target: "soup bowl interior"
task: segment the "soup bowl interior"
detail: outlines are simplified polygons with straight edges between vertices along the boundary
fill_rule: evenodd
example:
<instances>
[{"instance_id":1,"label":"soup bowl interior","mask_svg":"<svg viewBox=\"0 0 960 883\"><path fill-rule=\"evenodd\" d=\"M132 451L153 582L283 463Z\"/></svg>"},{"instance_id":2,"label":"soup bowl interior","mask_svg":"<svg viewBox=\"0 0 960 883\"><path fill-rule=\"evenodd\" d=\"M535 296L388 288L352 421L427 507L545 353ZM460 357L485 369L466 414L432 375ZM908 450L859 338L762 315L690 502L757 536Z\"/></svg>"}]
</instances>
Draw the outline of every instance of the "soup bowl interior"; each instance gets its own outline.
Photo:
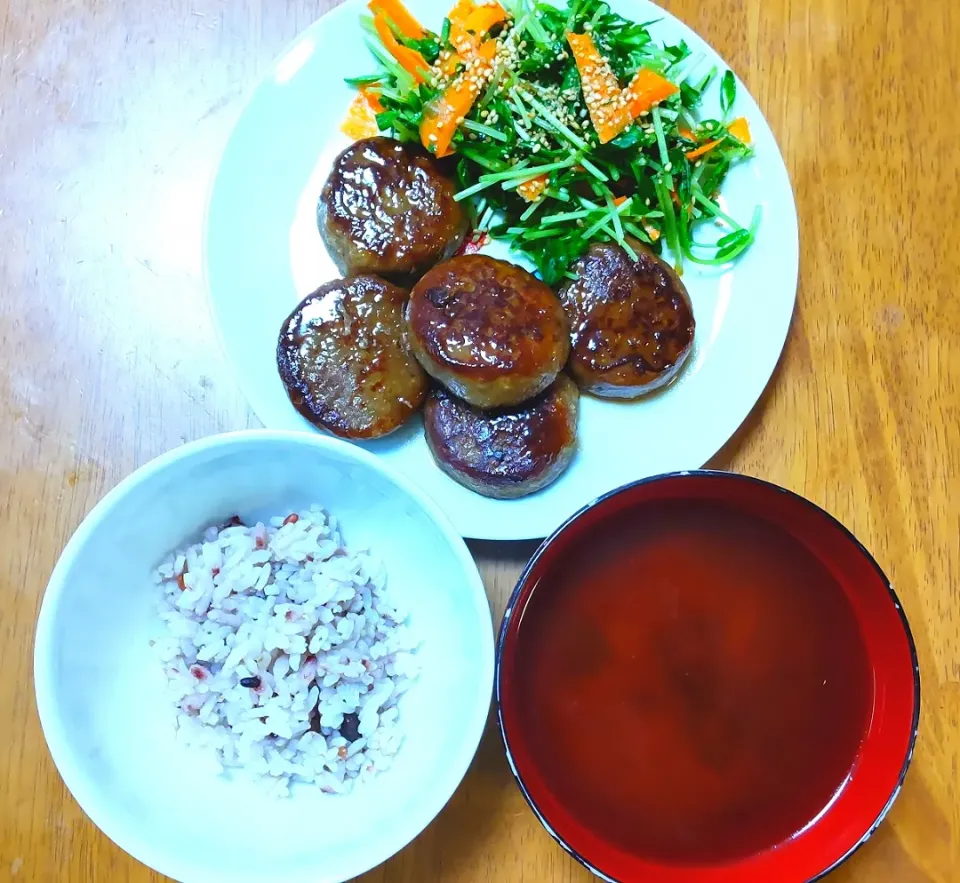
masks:
<instances>
[{"instance_id":1,"label":"soup bowl interior","mask_svg":"<svg viewBox=\"0 0 960 883\"><path fill-rule=\"evenodd\" d=\"M257 431L213 437L172 451L132 474L95 507L68 544L50 580L38 624L35 655L36 694L45 736L61 775L80 805L104 832L141 861L180 881L339 881L356 876L390 856L420 832L446 802L467 770L488 716L493 678L493 632L489 608L479 573L464 543L429 500L366 452L343 442L304 434ZM311 506L319 504L340 520L345 542L354 548L367 547L385 563L391 595L410 612L410 626L420 640L421 674L399 705L405 739L392 768L342 796L321 794L316 786L294 785L290 798L268 798L263 787L238 773L218 774L203 750L184 747L176 738L174 713L150 639L161 635L153 570L171 550L195 541L204 528L239 514L247 523Z\"/></svg>"},{"instance_id":2,"label":"soup bowl interior","mask_svg":"<svg viewBox=\"0 0 960 883\"><path fill-rule=\"evenodd\" d=\"M872 834L897 795L912 754L919 714L919 678L915 647L899 601L877 563L840 523L808 501L773 485L741 476L706 471L662 476L626 487L602 498L573 517L541 546L522 576L508 606L499 637L496 688L500 726L513 772L529 804L553 837L571 854L601 877L617 881L643 880L661 883L807 883L836 867ZM557 737L556 729L531 723L529 696L520 685L534 678L564 677L563 672L532 672L521 643L545 634L544 605L531 600L555 589L571 571L571 555L589 563L591 554L610 557L609 536L615 533L626 546L634 542L616 529L639 512L654 520L680 500L691 511L727 512L760 520L768 531L790 535L829 573L829 583L842 592L865 651L862 728L848 770L825 805L794 834L749 853L706 860L665 857L654 849L630 848L601 823L593 824L572 803L544 758ZM604 727L604 706L584 710L596 720L595 738L586 738L583 749L609 756L609 776L617 777L618 759L630 755L638 746L637 732L618 732ZM596 587L589 603L603 606L607 594ZM609 617L624 616L622 611L610 610ZM591 642L581 642L589 655Z\"/></svg>"}]
</instances>

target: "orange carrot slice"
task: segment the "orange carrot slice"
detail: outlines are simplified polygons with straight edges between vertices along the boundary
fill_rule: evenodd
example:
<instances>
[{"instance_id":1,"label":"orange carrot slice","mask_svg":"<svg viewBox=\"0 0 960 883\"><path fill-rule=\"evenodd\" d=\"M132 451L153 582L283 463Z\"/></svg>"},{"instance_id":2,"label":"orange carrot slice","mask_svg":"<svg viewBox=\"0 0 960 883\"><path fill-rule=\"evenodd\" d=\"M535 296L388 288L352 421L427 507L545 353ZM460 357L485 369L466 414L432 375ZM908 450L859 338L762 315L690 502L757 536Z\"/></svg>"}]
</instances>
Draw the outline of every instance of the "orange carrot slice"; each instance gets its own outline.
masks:
<instances>
[{"instance_id":1,"label":"orange carrot slice","mask_svg":"<svg viewBox=\"0 0 960 883\"><path fill-rule=\"evenodd\" d=\"M655 105L678 92L680 88L651 69L641 68L626 88L622 90L609 63L599 52L590 35L567 33L567 39L579 69L584 97L590 117L601 143L607 143L627 128L634 119Z\"/></svg>"},{"instance_id":2,"label":"orange carrot slice","mask_svg":"<svg viewBox=\"0 0 960 883\"><path fill-rule=\"evenodd\" d=\"M443 67L445 73L452 74L459 60L458 51L467 51L476 44L467 36L466 22L477 7L472 0L457 0L448 17L450 25L449 41L453 49L449 58L445 60Z\"/></svg>"},{"instance_id":3,"label":"orange carrot slice","mask_svg":"<svg viewBox=\"0 0 960 883\"><path fill-rule=\"evenodd\" d=\"M440 69L449 76L454 73L459 62L477 48L492 27L507 20L510 14L496 1L477 5L471 0L458 0L448 16L451 25L449 40L455 50L441 60Z\"/></svg>"},{"instance_id":4,"label":"orange carrot slice","mask_svg":"<svg viewBox=\"0 0 960 883\"><path fill-rule=\"evenodd\" d=\"M374 17L374 24L378 35L384 46L403 68L413 75L414 79L419 83L424 82L424 72L429 71L429 66L420 53L401 44L394 35L386 19L382 13L377 13Z\"/></svg>"},{"instance_id":5,"label":"orange carrot slice","mask_svg":"<svg viewBox=\"0 0 960 883\"><path fill-rule=\"evenodd\" d=\"M467 37L479 42L495 25L505 22L509 15L499 3L494 2L476 6L470 13L463 24Z\"/></svg>"},{"instance_id":6,"label":"orange carrot slice","mask_svg":"<svg viewBox=\"0 0 960 883\"><path fill-rule=\"evenodd\" d=\"M623 92L609 63L599 52L590 35L568 33L567 38L580 74L582 90L589 115L601 143L607 143L623 131L631 122Z\"/></svg>"},{"instance_id":7,"label":"orange carrot slice","mask_svg":"<svg viewBox=\"0 0 960 883\"><path fill-rule=\"evenodd\" d=\"M546 189L548 182L548 175L542 174L518 185L516 191L522 198L531 203L537 201Z\"/></svg>"},{"instance_id":8,"label":"orange carrot slice","mask_svg":"<svg viewBox=\"0 0 960 883\"><path fill-rule=\"evenodd\" d=\"M377 87L369 86L360 88L359 91L370 108L375 113L382 113L384 109L379 97L380 93Z\"/></svg>"},{"instance_id":9,"label":"orange carrot slice","mask_svg":"<svg viewBox=\"0 0 960 883\"><path fill-rule=\"evenodd\" d=\"M392 22L404 37L418 40L423 38L426 32L416 19L407 9L401 0L370 0L368 7L375 16L382 15Z\"/></svg>"},{"instance_id":10,"label":"orange carrot slice","mask_svg":"<svg viewBox=\"0 0 960 883\"><path fill-rule=\"evenodd\" d=\"M630 118L635 119L644 112L650 110L653 106L678 92L680 88L651 69L640 68L626 89L626 99Z\"/></svg>"},{"instance_id":11,"label":"orange carrot slice","mask_svg":"<svg viewBox=\"0 0 960 883\"><path fill-rule=\"evenodd\" d=\"M340 127L341 131L349 138L356 140L375 136L379 133L374 112L366 96L361 91L356 94Z\"/></svg>"},{"instance_id":12,"label":"orange carrot slice","mask_svg":"<svg viewBox=\"0 0 960 883\"><path fill-rule=\"evenodd\" d=\"M476 4L471 0L457 0L447 17L451 24L451 34L455 27L462 27L470 13L476 8Z\"/></svg>"},{"instance_id":13,"label":"orange carrot slice","mask_svg":"<svg viewBox=\"0 0 960 883\"><path fill-rule=\"evenodd\" d=\"M425 108L420 129L421 143L438 158L451 154L450 144L455 133L492 74L493 70L492 62L497 50L496 41L491 40L484 43L466 59L466 68L444 91Z\"/></svg>"},{"instance_id":14,"label":"orange carrot slice","mask_svg":"<svg viewBox=\"0 0 960 883\"><path fill-rule=\"evenodd\" d=\"M731 122L727 129L729 133L745 144L751 144L751 134L747 120L741 117ZM684 154L688 160L693 160L707 153L723 142L724 138L720 138L706 143Z\"/></svg>"},{"instance_id":15,"label":"orange carrot slice","mask_svg":"<svg viewBox=\"0 0 960 883\"><path fill-rule=\"evenodd\" d=\"M451 24L450 33L450 41L455 49L466 48L460 45L464 43L474 46L478 45L484 36L497 24L504 22L509 18L509 14L497 0L487 0L487 2L476 3L471 0L458 0L447 17Z\"/></svg>"},{"instance_id":16,"label":"orange carrot slice","mask_svg":"<svg viewBox=\"0 0 960 883\"><path fill-rule=\"evenodd\" d=\"M721 143L723 139L718 139L707 142L692 150L685 153L685 155L688 160L693 160L707 153Z\"/></svg>"},{"instance_id":17,"label":"orange carrot slice","mask_svg":"<svg viewBox=\"0 0 960 883\"><path fill-rule=\"evenodd\" d=\"M748 145L752 143L752 137L748 122L745 117L740 117L731 122L727 128L731 135L743 143Z\"/></svg>"}]
</instances>

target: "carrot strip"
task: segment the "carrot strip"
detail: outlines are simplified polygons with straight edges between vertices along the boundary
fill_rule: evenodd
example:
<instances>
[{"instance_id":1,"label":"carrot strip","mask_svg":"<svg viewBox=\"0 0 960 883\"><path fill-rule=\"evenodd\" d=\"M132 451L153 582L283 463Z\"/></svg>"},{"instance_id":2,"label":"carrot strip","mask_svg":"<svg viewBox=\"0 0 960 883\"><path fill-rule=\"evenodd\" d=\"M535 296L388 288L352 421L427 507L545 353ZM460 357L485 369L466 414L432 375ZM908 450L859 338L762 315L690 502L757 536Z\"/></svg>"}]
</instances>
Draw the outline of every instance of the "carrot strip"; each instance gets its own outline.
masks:
<instances>
[{"instance_id":1,"label":"carrot strip","mask_svg":"<svg viewBox=\"0 0 960 883\"><path fill-rule=\"evenodd\" d=\"M476 4L471 0L457 0L447 17L451 24L451 33L454 27L461 27L471 13L476 8Z\"/></svg>"},{"instance_id":2,"label":"carrot strip","mask_svg":"<svg viewBox=\"0 0 960 883\"><path fill-rule=\"evenodd\" d=\"M449 76L454 73L459 62L479 46L491 28L507 20L509 14L496 0L478 5L471 0L458 0L448 16L451 25L449 40L454 50L443 58L440 65L442 72Z\"/></svg>"},{"instance_id":3,"label":"carrot strip","mask_svg":"<svg viewBox=\"0 0 960 883\"><path fill-rule=\"evenodd\" d=\"M424 111L420 131L422 144L437 157L444 157L454 152L450 148L452 139L463 119L468 113L493 72L492 62L497 50L496 41L491 40L482 44L466 61L466 69L447 87L443 93L427 105Z\"/></svg>"},{"instance_id":4,"label":"carrot strip","mask_svg":"<svg viewBox=\"0 0 960 883\"><path fill-rule=\"evenodd\" d=\"M744 144L750 144L752 141L751 133L748 122L745 117L740 117L731 122L727 128L731 135L732 135Z\"/></svg>"},{"instance_id":5,"label":"carrot strip","mask_svg":"<svg viewBox=\"0 0 960 883\"><path fill-rule=\"evenodd\" d=\"M382 14L378 13L374 17L375 28L384 46L403 68L409 72L418 83L424 82L424 72L429 70L429 66L421 54L417 51L404 46L396 39L386 19Z\"/></svg>"},{"instance_id":6,"label":"carrot strip","mask_svg":"<svg viewBox=\"0 0 960 883\"><path fill-rule=\"evenodd\" d=\"M363 138L372 137L378 134L378 129L373 109L366 95L361 89L354 97L346 116L340 128L345 135L353 140L359 140Z\"/></svg>"},{"instance_id":7,"label":"carrot strip","mask_svg":"<svg viewBox=\"0 0 960 883\"><path fill-rule=\"evenodd\" d=\"M644 112L649 110L656 104L675 94L679 91L679 87L652 70L645 68L640 68L626 89L626 98L628 109L631 119L635 119Z\"/></svg>"},{"instance_id":8,"label":"carrot strip","mask_svg":"<svg viewBox=\"0 0 960 883\"><path fill-rule=\"evenodd\" d=\"M548 182L548 175L542 174L518 185L516 191L522 198L531 203L537 201L546 189Z\"/></svg>"},{"instance_id":9,"label":"carrot strip","mask_svg":"<svg viewBox=\"0 0 960 883\"><path fill-rule=\"evenodd\" d=\"M472 43L467 32L466 23L470 16L477 8L473 0L457 0L447 17L450 22L449 42L453 48L449 58L445 59L443 67L445 73L451 74L455 71L459 58L457 51L461 49L465 51L471 47Z\"/></svg>"},{"instance_id":10,"label":"carrot strip","mask_svg":"<svg viewBox=\"0 0 960 883\"><path fill-rule=\"evenodd\" d=\"M601 55L589 34L567 33L567 39L579 70L584 98L591 121L601 143L607 143L621 133L631 122L624 94L608 61Z\"/></svg>"},{"instance_id":11,"label":"carrot strip","mask_svg":"<svg viewBox=\"0 0 960 883\"><path fill-rule=\"evenodd\" d=\"M402 0L370 0L368 7L375 16L382 15L392 22L404 37L419 40L425 36L426 31L404 5Z\"/></svg>"},{"instance_id":12,"label":"carrot strip","mask_svg":"<svg viewBox=\"0 0 960 883\"><path fill-rule=\"evenodd\" d=\"M494 2L476 6L467 17L464 23L464 30L466 34L477 42L496 25L505 22L508 17L507 13L499 3Z\"/></svg>"},{"instance_id":13,"label":"carrot strip","mask_svg":"<svg viewBox=\"0 0 960 883\"><path fill-rule=\"evenodd\" d=\"M607 60L599 53L590 35L569 33L567 37L581 76L584 97L591 120L602 144L606 143L621 133L632 121L655 105L678 92L680 88L651 69L640 68L626 89L621 89L616 77Z\"/></svg>"},{"instance_id":14,"label":"carrot strip","mask_svg":"<svg viewBox=\"0 0 960 883\"><path fill-rule=\"evenodd\" d=\"M385 109L382 104L379 97L379 90L374 87L369 86L360 88L359 91L370 108L375 113L382 113Z\"/></svg>"},{"instance_id":15,"label":"carrot strip","mask_svg":"<svg viewBox=\"0 0 960 883\"><path fill-rule=\"evenodd\" d=\"M736 138L745 144L751 144L751 134L747 120L741 117L733 121L727 128L728 132ZM723 142L724 138L720 138L706 143L684 154L688 160L693 160L707 153Z\"/></svg>"},{"instance_id":16,"label":"carrot strip","mask_svg":"<svg viewBox=\"0 0 960 883\"><path fill-rule=\"evenodd\" d=\"M443 51L438 60L437 65L442 74L448 77L452 76L456 71L457 66L460 61L460 57L456 52L450 51Z\"/></svg>"},{"instance_id":17,"label":"carrot strip","mask_svg":"<svg viewBox=\"0 0 960 883\"><path fill-rule=\"evenodd\" d=\"M688 160L693 160L705 154L710 151L722 142L723 139L717 139L705 143L697 148L686 153L685 155Z\"/></svg>"},{"instance_id":18,"label":"carrot strip","mask_svg":"<svg viewBox=\"0 0 960 883\"><path fill-rule=\"evenodd\" d=\"M490 29L509 18L509 14L497 0L490 0L478 4L470 0L458 0L448 16L451 26L449 39L455 49L466 48L466 45L477 46Z\"/></svg>"},{"instance_id":19,"label":"carrot strip","mask_svg":"<svg viewBox=\"0 0 960 883\"><path fill-rule=\"evenodd\" d=\"M629 198L625 195L621 195L614 198L613 202L615 206L622 205Z\"/></svg>"}]
</instances>

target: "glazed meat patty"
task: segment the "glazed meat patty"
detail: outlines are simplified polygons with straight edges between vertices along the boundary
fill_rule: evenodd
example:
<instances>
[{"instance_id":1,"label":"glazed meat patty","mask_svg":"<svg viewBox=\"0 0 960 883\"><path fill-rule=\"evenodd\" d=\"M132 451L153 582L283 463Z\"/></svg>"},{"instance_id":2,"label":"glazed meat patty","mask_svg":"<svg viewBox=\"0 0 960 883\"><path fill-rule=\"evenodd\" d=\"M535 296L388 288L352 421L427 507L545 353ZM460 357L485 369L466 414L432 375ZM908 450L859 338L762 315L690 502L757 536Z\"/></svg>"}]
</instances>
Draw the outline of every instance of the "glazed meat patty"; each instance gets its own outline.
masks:
<instances>
[{"instance_id":1,"label":"glazed meat patty","mask_svg":"<svg viewBox=\"0 0 960 883\"><path fill-rule=\"evenodd\" d=\"M417 276L433 265L456 252L466 231L467 220L459 205L453 198L456 189L452 181L440 173L433 160L423 151L384 136L357 141L338 156L322 191L318 206L318 225L323 240L335 263L343 274L373 273L397 280Z\"/></svg>"},{"instance_id":2,"label":"glazed meat patty","mask_svg":"<svg viewBox=\"0 0 960 883\"><path fill-rule=\"evenodd\" d=\"M569 371L582 389L599 396L615 398L635 398L664 386L677 375L692 349L695 325L690 299L684 285L671 267L639 242L630 242L639 257L636 262L617 244L594 244L572 267L578 278L561 289L560 298L571 324L571 352Z\"/></svg>"},{"instance_id":3,"label":"glazed meat patty","mask_svg":"<svg viewBox=\"0 0 960 883\"><path fill-rule=\"evenodd\" d=\"M407 298L406 291L373 275L362 275L328 283L304 299L282 325L276 354L279 372L292 403L306 419L336 435L352 439L373 439L392 432L420 407L428 390L428 379L417 362L403 346L403 308Z\"/></svg>"},{"instance_id":4,"label":"glazed meat patty","mask_svg":"<svg viewBox=\"0 0 960 883\"><path fill-rule=\"evenodd\" d=\"M480 254L454 258L428 271L414 287L407 309L410 348L427 372L457 396L483 409L518 404L538 394L551 384L566 361L569 350L569 330L563 308L553 291L521 267Z\"/></svg>"},{"instance_id":5,"label":"glazed meat patty","mask_svg":"<svg viewBox=\"0 0 960 883\"><path fill-rule=\"evenodd\" d=\"M534 399L514 408L484 411L470 405L442 390L435 390L428 399L424 412L426 441L438 465L457 482L482 495L498 498L515 498L534 493L551 483L567 468L575 452L579 395L576 385L562 373L549 388Z\"/></svg>"}]
</instances>

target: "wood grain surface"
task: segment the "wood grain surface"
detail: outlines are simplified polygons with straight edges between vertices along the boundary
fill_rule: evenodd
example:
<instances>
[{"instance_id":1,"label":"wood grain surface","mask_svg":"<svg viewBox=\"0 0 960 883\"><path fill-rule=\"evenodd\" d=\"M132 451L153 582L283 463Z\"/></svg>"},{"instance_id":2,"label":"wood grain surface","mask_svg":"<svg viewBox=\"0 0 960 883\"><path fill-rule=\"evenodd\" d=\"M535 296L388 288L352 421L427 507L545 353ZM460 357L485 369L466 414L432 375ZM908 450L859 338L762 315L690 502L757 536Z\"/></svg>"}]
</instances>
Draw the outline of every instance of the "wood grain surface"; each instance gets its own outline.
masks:
<instances>
[{"instance_id":1,"label":"wood grain surface","mask_svg":"<svg viewBox=\"0 0 960 883\"><path fill-rule=\"evenodd\" d=\"M201 223L207 183L246 94L282 46L328 7L326 0L2 0L0 27L0 880L77 882L160 880L98 833L66 792L45 749L32 694L32 637L44 585L68 536L99 497L134 468L178 443L219 431L258 425L230 377L205 308L201 274ZM781 365L754 414L712 465L762 476L805 494L834 513L862 538L891 576L913 625L924 678L922 730L915 761L899 802L872 842L832 878L839 883L956 883L960 878L960 477L960 127L953 104L960 86L960 5L954 0L673 0L664 4L712 43L740 74L772 124L792 176L801 217L801 280L797 312ZM363 879L367 883L569 883L593 879L551 842L527 809L509 775L497 737L489 730L466 782L434 824L408 849ZM499 612L532 546L476 543L490 595Z\"/></svg>"}]
</instances>

